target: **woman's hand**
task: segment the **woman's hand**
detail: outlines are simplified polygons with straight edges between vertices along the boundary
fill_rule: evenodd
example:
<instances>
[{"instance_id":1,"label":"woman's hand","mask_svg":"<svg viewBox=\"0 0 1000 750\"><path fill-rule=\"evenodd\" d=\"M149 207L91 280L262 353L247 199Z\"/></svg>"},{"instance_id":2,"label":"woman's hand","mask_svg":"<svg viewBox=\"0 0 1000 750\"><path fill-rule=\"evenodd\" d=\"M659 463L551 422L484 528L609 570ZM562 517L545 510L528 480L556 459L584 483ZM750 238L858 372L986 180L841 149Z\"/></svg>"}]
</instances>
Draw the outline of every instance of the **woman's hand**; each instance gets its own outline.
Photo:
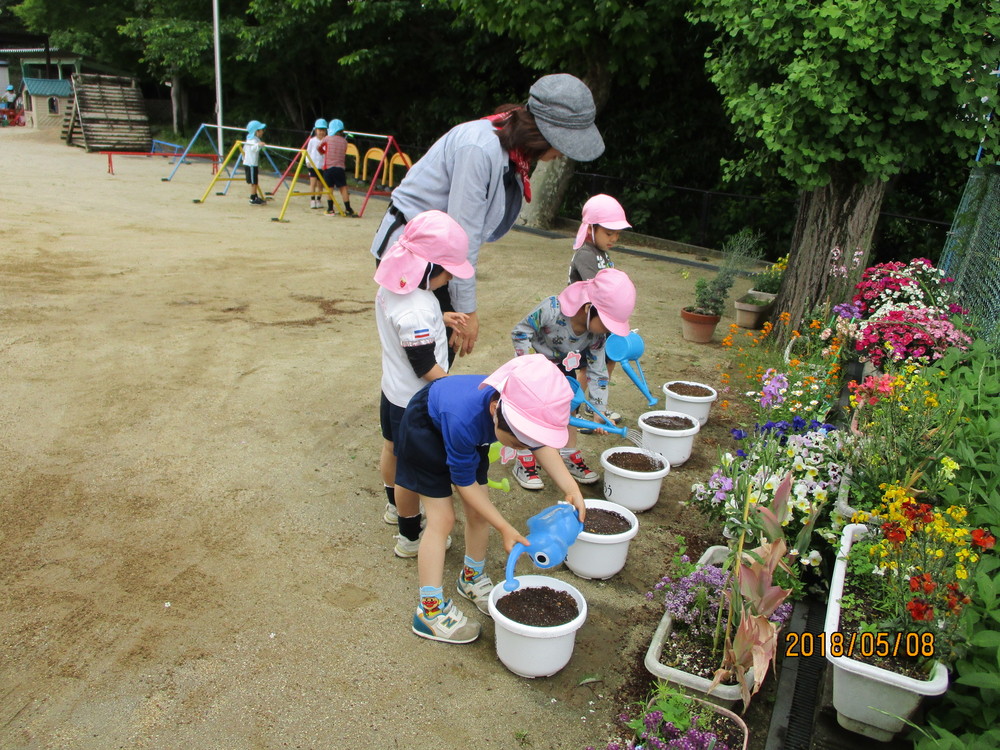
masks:
<instances>
[{"instance_id":1,"label":"woman's hand","mask_svg":"<svg viewBox=\"0 0 1000 750\"><path fill-rule=\"evenodd\" d=\"M452 334L449 343L452 349L461 356L471 354L478 338L479 328L478 313L475 311L466 314L466 319L463 330L455 329Z\"/></svg>"}]
</instances>

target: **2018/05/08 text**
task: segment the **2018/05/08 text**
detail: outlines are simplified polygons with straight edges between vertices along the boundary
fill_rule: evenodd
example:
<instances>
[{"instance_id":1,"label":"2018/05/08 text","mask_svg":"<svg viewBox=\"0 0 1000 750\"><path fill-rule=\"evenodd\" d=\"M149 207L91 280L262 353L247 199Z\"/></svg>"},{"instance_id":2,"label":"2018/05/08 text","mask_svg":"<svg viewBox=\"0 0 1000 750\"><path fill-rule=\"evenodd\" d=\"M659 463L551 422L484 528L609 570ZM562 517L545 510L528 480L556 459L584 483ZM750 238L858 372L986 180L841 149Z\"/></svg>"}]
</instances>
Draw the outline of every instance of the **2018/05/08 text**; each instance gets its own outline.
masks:
<instances>
[{"instance_id":1,"label":"2018/05/08 text","mask_svg":"<svg viewBox=\"0 0 1000 750\"><path fill-rule=\"evenodd\" d=\"M831 633L801 633L789 632L784 635L786 657L809 657L813 656L854 657L869 658L873 656L884 657L895 656L913 658L924 657L929 658L935 655L935 634L927 632L921 633L860 632L848 633L836 631Z\"/></svg>"}]
</instances>

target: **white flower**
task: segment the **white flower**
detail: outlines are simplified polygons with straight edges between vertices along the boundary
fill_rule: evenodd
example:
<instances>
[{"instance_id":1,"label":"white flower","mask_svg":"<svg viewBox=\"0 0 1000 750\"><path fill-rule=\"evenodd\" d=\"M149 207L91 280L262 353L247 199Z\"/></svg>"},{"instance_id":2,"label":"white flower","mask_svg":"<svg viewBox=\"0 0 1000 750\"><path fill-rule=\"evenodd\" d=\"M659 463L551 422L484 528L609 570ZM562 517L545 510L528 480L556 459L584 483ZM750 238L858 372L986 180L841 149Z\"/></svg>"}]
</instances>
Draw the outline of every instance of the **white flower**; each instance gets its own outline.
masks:
<instances>
[{"instance_id":1,"label":"white flower","mask_svg":"<svg viewBox=\"0 0 1000 750\"><path fill-rule=\"evenodd\" d=\"M820 553L816 550L812 550L809 554L806 559L810 565L814 566L819 566L822 561L822 557Z\"/></svg>"}]
</instances>

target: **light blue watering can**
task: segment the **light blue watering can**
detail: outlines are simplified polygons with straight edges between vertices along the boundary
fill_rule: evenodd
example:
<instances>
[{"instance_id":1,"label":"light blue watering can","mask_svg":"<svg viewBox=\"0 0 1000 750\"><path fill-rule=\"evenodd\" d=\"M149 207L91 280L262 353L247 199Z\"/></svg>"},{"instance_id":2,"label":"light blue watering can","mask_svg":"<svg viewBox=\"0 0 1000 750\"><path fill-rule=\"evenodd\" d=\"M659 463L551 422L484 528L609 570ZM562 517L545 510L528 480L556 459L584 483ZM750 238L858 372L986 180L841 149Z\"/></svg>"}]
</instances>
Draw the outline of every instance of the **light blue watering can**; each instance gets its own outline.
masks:
<instances>
[{"instance_id":1,"label":"light blue watering can","mask_svg":"<svg viewBox=\"0 0 1000 750\"><path fill-rule=\"evenodd\" d=\"M644 342L637 332L632 331L625 337L614 334L608 334L605 345L605 355L607 359L619 363L622 369L646 398L650 407L658 402L650 393L644 374L638 360L644 352Z\"/></svg>"},{"instance_id":2,"label":"light blue watering can","mask_svg":"<svg viewBox=\"0 0 1000 750\"><path fill-rule=\"evenodd\" d=\"M531 546L515 543L508 557L505 575L504 590L513 591L519 587L519 581L513 576L516 563L522 553L527 553L537 567L544 569L555 567L564 561L569 548L583 529L583 524L579 519L577 510L574 506L564 503L549 507L527 520L528 531L526 537Z\"/></svg>"},{"instance_id":3,"label":"light blue watering can","mask_svg":"<svg viewBox=\"0 0 1000 750\"><path fill-rule=\"evenodd\" d=\"M572 415L581 404L586 404L596 416L601 418L601 422L590 421L576 416L570 416L568 424L578 428L587 429L602 429L610 433L626 437L628 432L628 428L616 426L609 420L595 407L587 401L580 383L575 377L566 376L573 390L573 396L570 409Z\"/></svg>"}]
</instances>

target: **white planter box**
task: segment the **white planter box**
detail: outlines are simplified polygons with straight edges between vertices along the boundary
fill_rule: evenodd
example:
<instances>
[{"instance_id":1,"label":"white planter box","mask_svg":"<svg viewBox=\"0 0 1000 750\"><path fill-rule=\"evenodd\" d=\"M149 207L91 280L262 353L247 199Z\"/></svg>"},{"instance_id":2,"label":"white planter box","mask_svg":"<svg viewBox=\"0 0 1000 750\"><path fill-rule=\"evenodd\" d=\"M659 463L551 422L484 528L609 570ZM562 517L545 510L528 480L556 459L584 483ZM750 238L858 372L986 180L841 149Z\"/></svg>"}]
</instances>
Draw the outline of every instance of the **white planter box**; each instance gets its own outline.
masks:
<instances>
[{"instance_id":1,"label":"white planter box","mask_svg":"<svg viewBox=\"0 0 1000 750\"><path fill-rule=\"evenodd\" d=\"M904 719L909 719L916 711L924 697L943 694L948 688L948 671L942 663L937 661L928 680L918 680L843 656L832 656L827 647L826 657L833 669L833 703L838 715L838 723L844 728L882 742L888 741L905 727ZM854 541L868 532L865 524L850 524L844 528L841 546L833 573L825 623L825 643L829 644L832 633L840 632L840 603L843 593L848 554Z\"/></svg>"},{"instance_id":2,"label":"white planter box","mask_svg":"<svg viewBox=\"0 0 1000 750\"><path fill-rule=\"evenodd\" d=\"M654 675L675 684L681 685L705 695L706 699L724 707L729 708L741 700L739 685L718 685L709 692L712 680L661 664L661 656L664 644L672 629L672 616L666 611L653 636L645 656L644 663L648 671ZM726 559L729 551L726 546L714 546L708 548L698 561L698 565L719 565ZM748 676L752 681L752 670Z\"/></svg>"},{"instance_id":3,"label":"white planter box","mask_svg":"<svg viewBox=\"0 0 1000 750\"><path fill-rule=\"evenodd\" d=\"M643 447L663 455L668 461L672 468L681 465L688 460L692 452L694 440L701 427L700 420L684 412L660 410L643 413L639 418L638 423L643 435ZM645 419L659 416L674 417L684 417L693 422L693 427L686 429L667 430L646 424Z\"/></svg>"}]
</instances>

